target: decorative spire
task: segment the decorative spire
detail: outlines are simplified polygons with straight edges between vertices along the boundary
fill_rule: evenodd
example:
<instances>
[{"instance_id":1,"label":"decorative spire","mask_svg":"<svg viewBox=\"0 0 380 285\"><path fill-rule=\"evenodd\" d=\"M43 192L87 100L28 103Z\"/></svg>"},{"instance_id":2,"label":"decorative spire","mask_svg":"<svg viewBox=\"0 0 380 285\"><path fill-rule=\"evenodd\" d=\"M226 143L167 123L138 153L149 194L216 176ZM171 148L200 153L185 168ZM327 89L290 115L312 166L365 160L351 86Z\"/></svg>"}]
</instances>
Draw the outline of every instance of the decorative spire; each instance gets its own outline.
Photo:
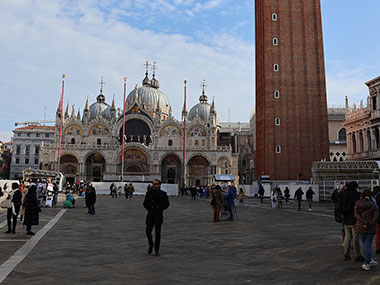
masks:
<instances>
[{"instance_id":1,"label":"decorative spire","mask_svg":"<svg viewBox=\"0 0 380 285\"><path fill-rule=\"evenodd\" d=\"M154 88L158 89L160 86L160 85L159 81L155 78L155 73L157 69L156 62L154 62L152 66L152 75L151 86Z\"/></svg>"},{"instance_id":2,"label":"decorative spire","mask_svg":"<svg viewBox=\"0 0 380 285\"><path fill-rule=\"evenodd\" d=\"M80 108L78 108L77 118L79 121L81 116L80 115Z\"/></svg>"},{"instance_id":3,"label":"decorative spire","mask_svg":"<svg viewBox=\"0 0 380 285\"><path fill-rule=\"evenodd\" d=\"M70 116L69 103L68 101L65 114L65 118L71 117Z\"/></svg>"},{"instance_id":4,"label":"decorative spire","mask_svg":"<svg viewBox=\"0 0 380 285\"><path fill-rule=\"evenodd\" d=\"M346 113L348 113L349 109L349 105L348 98L349 97L345 96L345 105Z\"/></svg>"},{"instance_id":5,"label":"decorative spire","mask_svg":"<svg viewBox=\"0 0 380 285\"><path fill-rule=\"evenodd\" d=\"M208 101L208 97L205 94L205 90L207 86L205 79L204 81L203 79L201 86L202 90L202 94L199 98L199 101L202 102L206 102Z\"/></svg>"},{"instance_id":6,"label":"decorative spire","mask_svg":"<svg viewBox=\"0 0 380 285\"><path fill-rule=\"evenodd\" d=\"M62 109L61 105L62 103L60 98L59 103L59 104L57 108L57 112L61 112L61 107Z\"/></svg>"},{"instance_id":7,"label":"decorative spire","mask_svg":"<svg viewBox=\"0 0 380 285\"><path fill-rule=\"evenodd\" d=\"M216 113L216 110L214 100L215 97L213 96L211 108L210 112L215 113Z\"/></svg>"},{"instance_id":8,"label":"decorative spire","mask_svg":"<svg viewBox=\"0 0 380 285\"><path fill-rule=\"evenodd\" d=\"M84 112L89 112L89 105L88 100L88 96L87 94L86 104L85 105Z\"/></svg>"},{"instance_id":9,"label":"decorative spire","mask_svg":"<svg viewBox=\"0 0 380 285\"><path fill-rule=\"evenodd\" d=\"M143 87L144 86L152 84L151 83L151 82L148 76L148 72L150 64L149 65L148 58L146 58L145 67L146 71L145 73L145 77L142 82Z\"/></svg>"},{"instance_id":10,"label":"decorative spire","mask_svg":"<svg viewBox=\"0 0 380 285\"><path fill-rule=\"evenodd\" d=\"M115 103L115 99L114 101L115 97L115 94L113 97L111 108L111 110L116 110Z\"/></svg>"}]
</instances>

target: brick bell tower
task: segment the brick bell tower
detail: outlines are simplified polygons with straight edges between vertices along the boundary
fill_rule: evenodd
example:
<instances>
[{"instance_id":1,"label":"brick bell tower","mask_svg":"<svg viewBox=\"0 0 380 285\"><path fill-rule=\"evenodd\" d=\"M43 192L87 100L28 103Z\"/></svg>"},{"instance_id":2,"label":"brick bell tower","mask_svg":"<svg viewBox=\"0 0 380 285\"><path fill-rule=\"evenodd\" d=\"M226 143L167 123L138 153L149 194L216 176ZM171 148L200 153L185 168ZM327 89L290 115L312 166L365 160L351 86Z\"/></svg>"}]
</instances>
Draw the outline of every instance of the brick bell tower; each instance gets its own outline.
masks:
<instances>
[{"instance_id":1,"label":"brick bell tower","mask_svg":"<svg viewBox=\"0 0 380 285\"><path fill-rule=\"evenodd\" d=\"M327 113L326 90L321 11L320 0L255 0L256 74L256 176L263 175L270 175L270 180L310 180L312 162L329 158L328 120Z\"/></svg>"}]
</instances>

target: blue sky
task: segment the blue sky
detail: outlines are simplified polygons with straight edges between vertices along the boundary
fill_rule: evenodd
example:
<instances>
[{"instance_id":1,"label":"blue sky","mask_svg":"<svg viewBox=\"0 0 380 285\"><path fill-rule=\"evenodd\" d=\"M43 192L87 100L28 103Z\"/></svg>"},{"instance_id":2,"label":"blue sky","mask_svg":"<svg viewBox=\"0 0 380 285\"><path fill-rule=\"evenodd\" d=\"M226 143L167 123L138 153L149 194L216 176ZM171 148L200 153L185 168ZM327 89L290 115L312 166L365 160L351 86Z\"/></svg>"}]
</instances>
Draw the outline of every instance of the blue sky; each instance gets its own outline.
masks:
<instances>
[{"instance_id":1,"label":"blue sky","mask_svg":"<svg viewBox=\"0 0 380 285\"><path fill-rule=\"evenodd\" d=\"M161 89L168 97L173 109L173 115L179 120L183 102L183 79L188 80L188 106L196 105L201 91L200 86L203 79L207 81L206 93L210 99L215 96L216 107L221 121L228 121L228 109L231 109L231 121L248 121L250 112L254 106L254 33L253 0L87 0L53 1L2 0L0 4L0 26L2 33L0 76L1 97L0 114L0 140L9 140L16 122L28 120L42 120L45 106L47 110L47 119L54 119L60 93L62 72L66 74L65 103L73 104L82 111L88 94L90 102L94 102L99 90L99 80L103 75L106 83L104 90L108 104L114 95L117 107L122 107L122 84L124 75L128 77L128 92L145 77L143 63L146 57L158 64L157 77L161 84ZM380 10L380 0L322 0L322 5L328 99L329 106L344 106L344 96L349 96L350 104L366 99L368 91L363 83L379 75L379 61L378 14Z\"/></svg>"}]
</instances>

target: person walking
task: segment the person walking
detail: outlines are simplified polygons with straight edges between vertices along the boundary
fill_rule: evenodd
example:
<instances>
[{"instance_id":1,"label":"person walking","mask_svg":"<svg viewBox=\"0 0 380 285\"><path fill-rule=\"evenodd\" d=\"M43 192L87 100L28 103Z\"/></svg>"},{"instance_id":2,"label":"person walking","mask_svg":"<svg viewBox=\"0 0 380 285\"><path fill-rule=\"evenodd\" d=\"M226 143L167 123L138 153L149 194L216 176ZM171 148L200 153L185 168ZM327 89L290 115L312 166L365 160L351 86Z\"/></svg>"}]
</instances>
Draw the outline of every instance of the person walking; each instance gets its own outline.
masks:
<instances>
[{"instance_id":1,"label":"person walking","mask_svg":"<svg viewBox=\"0 0 380 285\"><path fill-rule=\"evenodd\" d=\"M191 194L191 200L195 200L194 201L196 200L197 191L196 187L192 186L191 186L190 190Z\"/></svg>"},{"instance_id":2,"label":"person walking","mask_svg":"<svg viewBox=\"0 0 380 285\"><path fill-rule=\"evenodd\" d=\"M262 204L263 202L265 190L264 187L260 184L258 192L260 201Z\"/></svg>"},{"instance_id":3,"label":"person walking","mask_svg":"<svg viewBox=\"0 0 380 285\"><path fill-rule=\"evenodd\" d=\"M240 205L241 204L244 202L244 198L245 196L243 188L240 188L239 195L238 196Z\"/></svg>"},{"instance_id":4,"label":"person walking","mask_svg":"<svg viewBox=\"0 0 380 285\"><path fill-rule=\"evenodd\" d=\"M355 211L356 222L354 228L357 233L359 233L361 242L362 243L365 261L361 268L367 271L378 264L375 260L372 259L372 244L373 238L376 232L376 224L378 216L378 210L371 198L372 198L372 192L369 190L364 190L361 196L360 200L355 202L355 206L354 213Z\"/></svg>"},{"instance_id":5,"label":"person walking","mask_svg":"<svg viewBox=\"0 0 380 285\"><path fill-rule=\"evenodd\" d=\"M220 185L216 185L212 192L212 199L210 203L213 209L213 218L214 222L220 222L220 212L223 206L223 202L224 202L222 193Z\"/></svg>"},{"instance_id":6,"label":"person walking","mask_svg":"<svg viewBox=\"0 0 380 285\"><path fill-rule=\"evenodd\" d=\"M309 205L309 207L308 211L312 211L313 195L315 195L315 192L313 191L311 185L306 192L306 197L308 201Z\"/></svg>"},{"instance_id":7,"label":"person walking","mask_svg":"<svg viewBox=\"0 0 380 285\"><path fill-rule=\"evenodd\" d=\"M92 184L90 183L89 182L88 189L88 194L87 192L86 197L88 196L87 204L88 206L88 213L92 215L95 215L95 211L96 195L96 191Z\"/></svg>"},{"instance_id":8,"label":"person walking","mask_svg":"<svg viewBox=\"0 0 380 285\"><path fill-rule=\"evenodd\" d=\"M129 187L127 183L124 185L124 192L126 200L128 200L129 194Z\"/></svg>"},{"instance_id":9,"label":"person walking","mask_svg":"<svg viewBox=\"0 0 380 285\"><path fill-rule=\"evenodd\" d=\"M359 234L354 230L354 226L356 221L354 210L355 204L360 198L360 193L357 192L358 186L357 182L353 181L346 185L345 190L339 195L338 212L343 215L343 220L345 236L344 241L344 260L347 261L351 259L350 253L351 242L354 250L355 261L360 262L364 261L364 257L361 255L360 251Z\"/></svg>"},{"instance_id":10,"label":"person walking","mask_svg":"<svg viewBox=\"0 0 380 285\"><path fill-rule=\"evenodd\" d=\"M332 194L331 199L333 201L334 205L334 212L335 212L338 206L339 198L339 189L335 189Z\"/></svg>"},{"instance_id":11,"label":"person walking","mask_svg":"<svg viewBox=\"0 0 380 285\"><path fill-rule=\"evenodd\" d=\"M34 235L34 233L30 230L32 229L32 225L38 225L39 223L39 214L40 210L36 191L37 189L35 185L32 185L28 190L24 200L24 204L23 205L25 210L24 225L26 225L26 229L27 235ZM25 193L25 188L24 191Z\"/></svg>"},{"instance_id":12,"label":"person walking","mask_svg":"<svg viewBox=\"0 0 380 285\"><path fill-rule=\"evenodd\" d=\"M277 206L277 187L276 187L272 190L271 195L271 200L272 208L276 208Z\"/></svg>"},{"instance_id":13,"label":"person walking","mask_svg":"<svg viewBox=\"0 0 380 285\"><path fill-rule=\"evenodd\" d=\"M289 204L290 192L289 188L287 186L284 191L285 203L287 205Z\"/></svg>"},{"instance_id":14,"label":"person walking","mask_svg":"<svg viewBox=\"0 0 380 285\"><path fill-rule=\"evenodd\" d=\"M129 192L129 199L132 199L135 191L134 185L131 183L129 185L129 190L128 188Z\"/></svg>"},{"instance_id":15,"label":"person walking","mask_svg":"<svg viewBox=\"0 0 380 285\"><path fill-rule=\"evenodd\" d=\"M301 209L302 195L303 197L304 193L302 190L302 187L299 187L296 191L294 197L295 201L297 198L298 206L298 211L302 210Z\"/></svg>"},{"instance_id":16,"label":"person walking","mask_svg":"<svg viewBox=\"0 0 380 285\"><path fill-rule=\"evenodd\" d=\"M8 230L4 233L10 233L15 234L16 227L17 223L17 217L19 213L21 205L22 194L19 188L19 184L15 182L11 185L12 192L11 190L7 198L11 200L11 207L7 209L7 220ZM13 222L13 227L11 227L11 222Z\"/></svg>"},{"instance_id":17,"label":"person walking","mask_svg":"<svg viewBox=\"0 0 380 285\"><path fill-rule=\"evenodd\" d=\"M161 180L155 179L152 184L152 186L147 192L143 204L144 208L148 211L146 218L146 234L148 241L149 246L148 250L148 254L152 253L154 246L156 256L160 256L159 255L161 236L161 230L163 222L163 211L167 209L170 205L167 193L160 189L161 185ZM152 233L153 228L155 228L155 242L153 242Z\"/></svg>"},{"instance_id":18,"label":"person walking","mask_svg":"<svg viewBox=\"0 0 380 285\"><path fill-rule=\"evenodd\" d=\"M27 181L24 186L25 186L22 192L21 204L20 211L20 222L22 223L24 215L25 215L25 209L24 204L25 198L27 194L30 187L30 185Z\"/></svg>"}]
</instances>

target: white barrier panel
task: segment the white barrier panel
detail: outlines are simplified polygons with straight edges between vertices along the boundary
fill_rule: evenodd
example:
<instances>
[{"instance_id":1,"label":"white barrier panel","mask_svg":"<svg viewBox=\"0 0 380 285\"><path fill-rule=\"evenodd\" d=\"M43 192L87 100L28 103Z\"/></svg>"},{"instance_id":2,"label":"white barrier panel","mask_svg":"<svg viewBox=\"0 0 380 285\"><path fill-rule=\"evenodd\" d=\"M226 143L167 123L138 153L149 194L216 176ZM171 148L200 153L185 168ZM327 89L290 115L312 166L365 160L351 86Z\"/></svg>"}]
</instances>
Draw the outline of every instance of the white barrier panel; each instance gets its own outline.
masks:
<instances>
[{"instance_id":1,"label":"white barrier panel","mask_svg":"<svg viewBox=\"0 0 380 285\"><path fill-rule=\"evenodd\" d=\"M113 183L111 182L92 182L97 194L104 195L109 195L110 193L110 185ZM168 196L178 196L178 184L161 184L161 190L167 192ZM147 186L151 184L152 183L134 182L136 183L132 183L135 189L134 195L145 195L145 194L147 190ZM113 182L115 184L118 189L123 195L124 193L124 185L127 183L117 182ZM127 185L129 184L128 182Z\"/></svg>"}]
</instances>

